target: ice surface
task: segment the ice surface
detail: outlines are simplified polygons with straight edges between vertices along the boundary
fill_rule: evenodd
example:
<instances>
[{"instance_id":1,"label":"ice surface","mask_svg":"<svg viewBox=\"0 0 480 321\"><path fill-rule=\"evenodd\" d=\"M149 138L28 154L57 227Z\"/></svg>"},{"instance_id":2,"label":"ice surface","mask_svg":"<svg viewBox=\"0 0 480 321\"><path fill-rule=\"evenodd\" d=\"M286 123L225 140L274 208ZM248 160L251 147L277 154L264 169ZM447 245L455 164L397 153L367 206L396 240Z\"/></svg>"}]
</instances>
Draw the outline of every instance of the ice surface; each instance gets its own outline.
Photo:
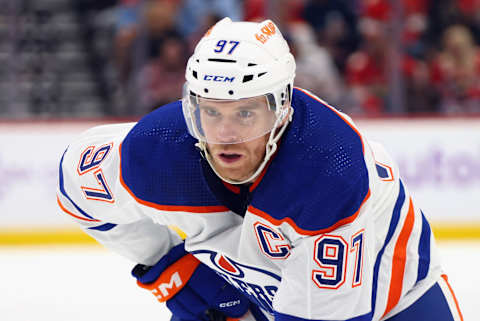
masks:
<instances>
[{"instance_id":1,"label":"ice surface","mask_svg":"<svg viewBox=\"0 0 480 321\"><path fill-rule=\"evenodd\" d=\"M88 247L49 247L35 248L0 248L0 320L7 321L103 321L109 320L126 321L138 320L143 321L161 321L170 319L170 315L164 305L158 303L150 293L136 286L134 278L130 276L130 271L134 264L127 260L102 248Z\"/></svg>"},{"instance_id":2,"label":"ice surface","mask_svg":"<svg viewBox=\"0 0 480 321\"><path fill-rule=\"evenodd\" d=\"M0 320L5 321L101 321L109 320L122 321L140 320L145 321L168 321L170 317L168 310L161 304L157 303L151 294L137 287L133 278L129 276L133 263L100 247L62 247L52 246L38 248L0 247ZM480 264L480 242L443 242L439 244L445 270L460 303L465 321L479 320L477 307L480 294L480 274L477 269Z\"/></svg>"}]
</instances>

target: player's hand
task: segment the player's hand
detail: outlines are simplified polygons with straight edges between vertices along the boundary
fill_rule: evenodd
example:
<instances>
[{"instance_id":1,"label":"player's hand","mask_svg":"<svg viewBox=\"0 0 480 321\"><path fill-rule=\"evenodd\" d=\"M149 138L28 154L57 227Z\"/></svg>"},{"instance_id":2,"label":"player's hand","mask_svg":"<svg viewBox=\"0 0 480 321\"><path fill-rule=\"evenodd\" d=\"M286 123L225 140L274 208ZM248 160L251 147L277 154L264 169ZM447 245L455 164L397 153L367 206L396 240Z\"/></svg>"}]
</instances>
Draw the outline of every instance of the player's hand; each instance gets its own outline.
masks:
<instances>
[{"instance_id":1,"label":"player's hand","mask_svg":"<svg viewBox=\"0 0 480 321\"><path fill-rule=\"evenodd\" d=\"M210 321L214 315L217 321L223 317L239 318L245 314L249 307L249 301L237 290L207 266L201 263L192 255L185 251L183 243L172 249L153 266L137 265L132 271L133 276L137 279L137 283L140 287L150 290L159 302L166 302L167 306L176 319L183 321Z\"/></svg>"}]
</instances>

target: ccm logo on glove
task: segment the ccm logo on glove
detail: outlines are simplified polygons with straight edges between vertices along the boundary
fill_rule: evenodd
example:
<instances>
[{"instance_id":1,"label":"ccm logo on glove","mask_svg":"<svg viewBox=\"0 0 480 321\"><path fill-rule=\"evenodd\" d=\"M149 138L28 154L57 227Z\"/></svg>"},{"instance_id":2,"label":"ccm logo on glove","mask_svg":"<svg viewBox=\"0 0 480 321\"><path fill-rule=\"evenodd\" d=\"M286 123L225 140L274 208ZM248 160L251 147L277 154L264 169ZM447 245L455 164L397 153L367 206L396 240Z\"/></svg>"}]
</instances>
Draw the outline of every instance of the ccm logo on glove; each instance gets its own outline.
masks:
<instances>
[{"instance_id":1,"label":"ccm logo on glove","mask_svg":"<svg viewBox=\"0 0 480 321\"><path fill-rule=\"evenodd\" d=\"M241 304L241 301L239 300L233 300L235 301L224 302L220 303L219 306L221 308L232 307L236 305Z\"/></svg>"},{"instance_id":2,"label":"ccm logo on glove","mask_svg":"<svg viewBox=\"0 0 480 321\"><path fill-rule=\"evenodd\" d=\"M154 283L144 284L137 280L137 285L143 288L151 291L160 302L164 302L170 299L182 289L190 278L197 267L200 263L193 255L189 254L178 260L175 266L171 266L164 271Z\"/></svg>"}]
</instances>

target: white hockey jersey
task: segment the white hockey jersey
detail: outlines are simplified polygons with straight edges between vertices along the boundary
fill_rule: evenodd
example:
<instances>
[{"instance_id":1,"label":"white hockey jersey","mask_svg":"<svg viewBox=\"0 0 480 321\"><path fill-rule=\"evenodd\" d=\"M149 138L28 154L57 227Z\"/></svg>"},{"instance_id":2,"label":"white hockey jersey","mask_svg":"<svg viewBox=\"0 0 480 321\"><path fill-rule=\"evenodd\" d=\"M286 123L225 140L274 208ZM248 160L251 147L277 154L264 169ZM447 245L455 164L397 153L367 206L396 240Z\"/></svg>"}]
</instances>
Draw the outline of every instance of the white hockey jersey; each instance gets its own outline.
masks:
<instances>
[{"instance_id":1,"label":"white hockey jersey","mask_svg":"<svg viewBox=\"0 0 480 321\"><path fill-rule=\"evenodd\" d=\"M79 223L85 231L107 247L137 263L152 265L173 246L185 239L185 249L217 272L261 307L271 320L383 320L408 307L440 278L441 270L429 224L420 209L416 206L400 178L397 167L382 146L366 139L349 118L306 91L296 88L293 97L294 118L282 138L278 151L260 177L251 186L234 186L221 181L213 172L194 145L196 141L188 134L179 102L163 106L136 123L101 126L88 130L68 146L60 162L58 200L61 210Z\"/></svg>"}]
</instances>

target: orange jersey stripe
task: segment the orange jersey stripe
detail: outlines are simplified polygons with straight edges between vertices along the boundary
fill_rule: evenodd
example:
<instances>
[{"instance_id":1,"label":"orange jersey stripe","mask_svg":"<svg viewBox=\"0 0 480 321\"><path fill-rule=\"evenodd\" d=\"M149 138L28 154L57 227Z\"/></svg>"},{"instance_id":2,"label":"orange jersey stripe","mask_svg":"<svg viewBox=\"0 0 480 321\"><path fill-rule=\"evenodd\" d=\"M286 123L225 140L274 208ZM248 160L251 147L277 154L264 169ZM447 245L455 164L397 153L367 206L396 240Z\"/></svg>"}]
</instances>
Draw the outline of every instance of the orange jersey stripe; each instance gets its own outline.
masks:
<instances>
[{"instance_id":1,"label":"orange jersey stripe","mask_svg":"<svg viewBox=\"0 0 480 321\"><path fill-rule=\"evenodd\" d=\"M392 263L392 268L390 285L387 304L385 311L382 318L396 306L400 299L403 285L404 274L406 262L406 256L407 244L414 225L414 209L411 197L409 203L409 209L405 221L395 246Z\"/></svg>"},{"instance_id":2,"label":"orange jersey stripe","mask_svg":"<svg viewBox=\"0 0 480 321\"><path fill-rule=\"evenodd\" d=\"M100 220L96 219L91 219L78 216L66 209L61 202L58 196L57 197L57 202L60 208L66 213L71 216L84 221L93 222L100 222Z\"/></svg>"},{"instance_id":3,"label":"orange jersey stripe","mask_svg":"<svg viewBox=\"0 0 480 321\"><path fill-rule=\"evenodd\" d=\"M222 180L223 185L229 190L234 193L236 194L240 194L240 190L241 191L239 187L235 185L229 183Z\"/></svg>"},{"instance_id":4,"label":"orange jersey stripe","mask_svg":"<svg viewBox=\"0 0 480 321\"><path fill-rule=\"evenodd\" d=\"M269 161L258 177L255 180L253 184L249 187L249 191L252 192L260 183L266 173L267 170L273 158L274 156L275 158L276 152L273 156Z\"/></svg>"},{"instance_id":5,"label":"orange jersey stripe","mask_svg":"<svg viewBox=\"0 0 480 321\"><path fill-rule=\"evenodd\" d=\"M370 189L367 194L359 208L355 213L350 216L345 218L338 221L330 227L324 229L311 231L312 230L306 230L299 227L296 224L291 218L287 217L279 220L272 217L268 214L252 206L249 206L248 210L252 213L263 218L268 221L274 225L280 225L284 222L288 224L298 233L304 235L316 235L330 232L346 224L353 222L359 214L360 210L371 194Z\"/></svg>"},{"instance_id":6,"label":"orange jersey stripe","mask_svg":"<svg viewBox=\"0 0 480 321\"><path fill-rule=\"evenodd\" d=\"M121 150L122 144L120 144L119 149L119 175L120 183L131 196L139 203L148 207L154 208L159 210L168 211L174 211L194 213L214 213L230 211L227 207L223 206L192 206L170 205L163 205L143 200L137 197L124 182L121 167Z\"/></svg>"},{"instance_id":7,"label":"orange jersey stripe","mask_svg":"<svg viewBox=\"0 0 480 321\"><path fill-rule=\"evenodd\" d=\"M448 278L446 274L442 274L441 276L445 281L451 293L453 298L459 315L461 320L462 321L464 320L460 309L459 306L457 299L453 291L453 290L448 281Z\"/></svg>"}]
</instances>

